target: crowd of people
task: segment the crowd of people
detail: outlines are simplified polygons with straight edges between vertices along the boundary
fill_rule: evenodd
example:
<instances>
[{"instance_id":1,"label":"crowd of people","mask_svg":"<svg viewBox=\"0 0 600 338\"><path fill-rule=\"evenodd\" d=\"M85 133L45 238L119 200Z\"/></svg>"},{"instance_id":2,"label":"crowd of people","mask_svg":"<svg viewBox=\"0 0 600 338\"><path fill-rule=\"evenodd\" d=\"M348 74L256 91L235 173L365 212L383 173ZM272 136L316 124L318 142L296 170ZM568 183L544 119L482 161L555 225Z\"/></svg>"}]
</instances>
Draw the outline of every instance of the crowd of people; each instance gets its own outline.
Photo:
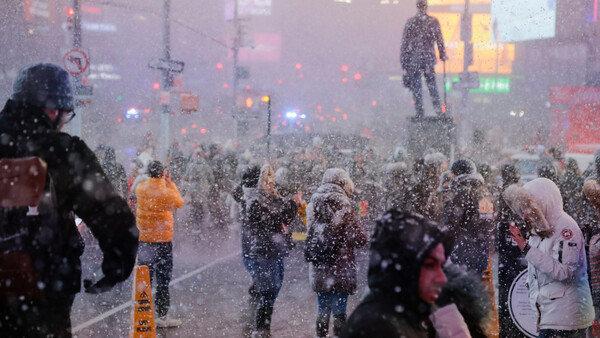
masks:
<instances>
[{"instance_id":1,"label":"crowd of people","mask_svg":"<svg viewBox=\"0 0 600 338\"><path fill-rule=\"evenodd\" d=\"M494 252L498 252L498 276L520 269L505 258L521 257L526 263L530 299L540 337L583 337L599 333L591 329L600 301L600 246L597 209L600 205L600 153L596 154L594 163L582 173L575 161L562 158L558 151L548 151L538 166L538 177L522 185L518 169L508 162L496 168L465 155L453 161L433 149L412 161L402 148L385 160L368 147L347 153L315 136L308 147L285 152L275 147L268 154L217 145L171 145L166 162L156 161L150 137L133 161L129 174L117 160L115 149L101 144L93 153L82 140L59 131L72 115L73 101L66 71L52 64L35 64L22 69L14 83L14 92L0 113L0 152L5 168L18 167L19 159L37 156L48 169L43 192L37 192L40 213L30 204L17 203L23 196L2 196L1 241L0 330L8 336L70 336L69 310L80 287L82 242L74 222L74 215L80 216L96 238L103 253L102 278L83 282L88 293L105 292L129 276L135 263L148 265L156 288L157 327L181 326L181 321L168 315L170 302L169 287L173 266L173 232L176 210L188 202L190 210L184 225L200 235L217 230L227 234L234 223L240 226L242 261L253 281L247 292L255 305L253 337L269 337L275 303L284 280L284 261L293 247L292 232L307 233L302 245L312 288L318 294L315 315L316 337L327 337L333 315L332 333L339 337L486 337L493 313L493 291L481 284ZM367 289L359 306L348 317L347 298L358 291L356 251L369 246L370 252ZM499 295L498 315L507 319L507 299ZM501 322L500 336L511 336ZM21 194L32 192L25 184Z\"/></svg>"}]
</instances>

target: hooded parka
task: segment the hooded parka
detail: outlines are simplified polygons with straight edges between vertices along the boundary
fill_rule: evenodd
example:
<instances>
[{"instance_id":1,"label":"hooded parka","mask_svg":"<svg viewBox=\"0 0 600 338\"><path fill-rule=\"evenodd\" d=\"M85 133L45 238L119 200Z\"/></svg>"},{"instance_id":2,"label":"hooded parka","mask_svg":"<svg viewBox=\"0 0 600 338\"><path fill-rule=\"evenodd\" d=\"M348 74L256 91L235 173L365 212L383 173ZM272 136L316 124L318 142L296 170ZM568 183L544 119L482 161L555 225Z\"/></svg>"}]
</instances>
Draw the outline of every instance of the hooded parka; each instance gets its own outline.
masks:
<instances>
[{"instance_id":1,"label":"hooded parka","mask_svg":"<svg viewBox=\"0 0 600 338\"><path fill-rule=\"evenodd\" d=\"M321 185L312 197L308 208L309 226L313 228L317 236L322 236L326 230L329 234L328 239L339 244L337 252L329 264L309 264L309 275L313 290L317 292L327 292L332 291L336 292L355 293L357 285L357 271L355 259L355 249L364 246L368 240L368 236L360 224L350 198L354 189L354 185L347 172L342 169L334 168L327 170L324 174Z\"/></svg>"},{"instance_id":2,"label":"hooded parka","mask_svg":"<svg viewBox=\"0 0 600 338\"><path fill-rule=\"evenodd\" d=\"M530 248L525 257L528 262L528 273L529 299L533 310L537 312L539 317L539 329L560 330L580 330L591 326L594 316L594 312L587 274L587 265L583 235L575 221L562 210L562 199L559 189L550 179L539 178L525 184L522 189L512 186L507 189L503 196L514 211L532 221L533 225L532 233L528 241Z\"/></svg>"},{"instance_id":3,"label":"hooded parka","mask_svg":"<svg viewBox=\"0 0 600 338\"><path fill-rule=\"evenodd\" d=\"M406 213L398 209L391 209L380 217L377 221L371 242L368 281L370 292L348 319L341 337L385 337L389 338L412 337L427 337L427 329L425 324L431 311L431 305L423 300L418 295L421 268L425 260L439 243L443 244L447 255L451 246L446 242L446 229L437 224L417 214Z\"/></svg>"}]
</instances>

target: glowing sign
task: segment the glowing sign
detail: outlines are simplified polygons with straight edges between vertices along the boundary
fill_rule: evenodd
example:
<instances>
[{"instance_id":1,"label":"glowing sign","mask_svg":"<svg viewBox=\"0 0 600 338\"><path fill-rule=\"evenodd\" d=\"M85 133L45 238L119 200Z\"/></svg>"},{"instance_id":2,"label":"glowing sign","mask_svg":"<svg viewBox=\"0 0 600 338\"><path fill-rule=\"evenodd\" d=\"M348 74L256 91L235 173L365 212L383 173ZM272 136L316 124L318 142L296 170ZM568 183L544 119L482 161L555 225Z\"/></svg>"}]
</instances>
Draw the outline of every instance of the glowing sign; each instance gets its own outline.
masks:
<instances>
[{"instance_id":1,"label":"glowing sign","mask_svg":"<svg viewBox=\"0 0 600 338\"><path fill-rule=\"evenodd\" d=\"M474 13L472 16L472 39L474 54L474 63L467 70L471 72L477 72L481 74L510 74L512 71L512 64L515 54L515 48L514 44L501 43L492 43L490 39L491 27L491 15L483 13ZM449 59L446 63L446 71L449 73L459 73L463 71L463 50L464 42L460 40L460 29L461 13L429 13L434 17L438 18L444 39L447 55ZM443 70L443 65L440 61L436 66L435 70L440 74Z\"/></svg>"},{"instance_id":2,"label":"glowing sign","mask_svg":"<svg viewBox=\"0 0 600 338\"><path fill-rule=\"evenodd\" d=\"M474 89L470 89L469 92L476 93L506 93L510 92L510 78L497 78L491 77L487 78L483 77L479 77L479 88ZM459 83L459 77L454 77L446 79L445 87L447 92L451 92L453 88L452 83Z\"/></svg>"},{"instance_id":3,"label":"glowing sign","mask_svg":"<svg viewBox=\"0 0 600 338\"><path fill-rule=\"evenodd\" d=\"M429 6L442 5L463 5L465 4L465 0L428 0L428 4ZM470 0L469 3L472 4L490 4L492 0Z\"/></svg>"}]
</instances>

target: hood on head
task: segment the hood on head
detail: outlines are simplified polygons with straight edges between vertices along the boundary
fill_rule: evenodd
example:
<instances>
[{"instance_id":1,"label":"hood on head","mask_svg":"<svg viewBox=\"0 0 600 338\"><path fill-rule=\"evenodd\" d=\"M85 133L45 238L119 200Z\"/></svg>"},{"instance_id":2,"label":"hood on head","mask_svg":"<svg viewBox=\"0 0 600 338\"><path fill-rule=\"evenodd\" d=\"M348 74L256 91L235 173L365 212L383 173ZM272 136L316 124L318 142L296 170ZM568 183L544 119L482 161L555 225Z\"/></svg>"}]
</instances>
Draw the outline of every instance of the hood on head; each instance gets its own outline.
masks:
<instances>
[{"instance_id":1,"label":"hood on head","mask_svg":"<svg viewBox=\"0 0 600 338\"><path fill-rule=\"evenodd\" d=\"M557 218L562 212L562 199L556 185L550 180L543 178L538 178L528 182L525 186L519 187L516 183L510 186L503 192L503 198L511 209L521 217L531 222L534 229L539 235L544 236L548 235L553 232L552 225L547 221Z\"/></svg>"},{"instance_id":2,"label":"hood on head","mask_svg":"<svg viewBox=\"0 0 600 338\"><path fill-rule=\"evenodd\" d=\"M418 296L418 285L421 267L424 261L438 244L443 243L447 257L452 247L446 228L417 214L407 213L399 209L391 209L382 215L376 222L374 233L371 240L368 280L369 286L373 293L385 295L407 304L414 302L420 303Z\"/></svg>"},{"instance_id":3,"label":"hood on head","mask_svg":"<svg viewBox=\"0 0 600 338\"><path fill-rule=\"evenodd\" d=\"M341 186L344 191L345 191L346 195L350 197L354 191L354 184L347 172L345 170L338 168L331 168L326 170L323 176L321 184L325 184L329 183L334 184Z\"/></svg>"}]
</instances>

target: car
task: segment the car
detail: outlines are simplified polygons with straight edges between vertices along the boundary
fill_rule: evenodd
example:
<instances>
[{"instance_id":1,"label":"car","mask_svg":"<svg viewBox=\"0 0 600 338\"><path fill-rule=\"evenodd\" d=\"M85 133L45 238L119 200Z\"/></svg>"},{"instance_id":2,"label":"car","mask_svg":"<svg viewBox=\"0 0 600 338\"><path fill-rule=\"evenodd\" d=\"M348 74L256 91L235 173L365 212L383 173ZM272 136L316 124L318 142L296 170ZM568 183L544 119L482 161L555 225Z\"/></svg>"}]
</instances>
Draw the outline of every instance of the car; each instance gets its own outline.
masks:
<instances>
[{"instance_id":1,"label":"car","mask_svg":"<svg viewBox=\"0 0 600 338\"><path fill-rule=\"evenodd\" d=\"M526 152L522 152L510 156L510 163L514 165L521 175L521 181L526 182L538 177L537 170L541 159L539 155L535 153Z\"/></svg>"}]
</instances>

